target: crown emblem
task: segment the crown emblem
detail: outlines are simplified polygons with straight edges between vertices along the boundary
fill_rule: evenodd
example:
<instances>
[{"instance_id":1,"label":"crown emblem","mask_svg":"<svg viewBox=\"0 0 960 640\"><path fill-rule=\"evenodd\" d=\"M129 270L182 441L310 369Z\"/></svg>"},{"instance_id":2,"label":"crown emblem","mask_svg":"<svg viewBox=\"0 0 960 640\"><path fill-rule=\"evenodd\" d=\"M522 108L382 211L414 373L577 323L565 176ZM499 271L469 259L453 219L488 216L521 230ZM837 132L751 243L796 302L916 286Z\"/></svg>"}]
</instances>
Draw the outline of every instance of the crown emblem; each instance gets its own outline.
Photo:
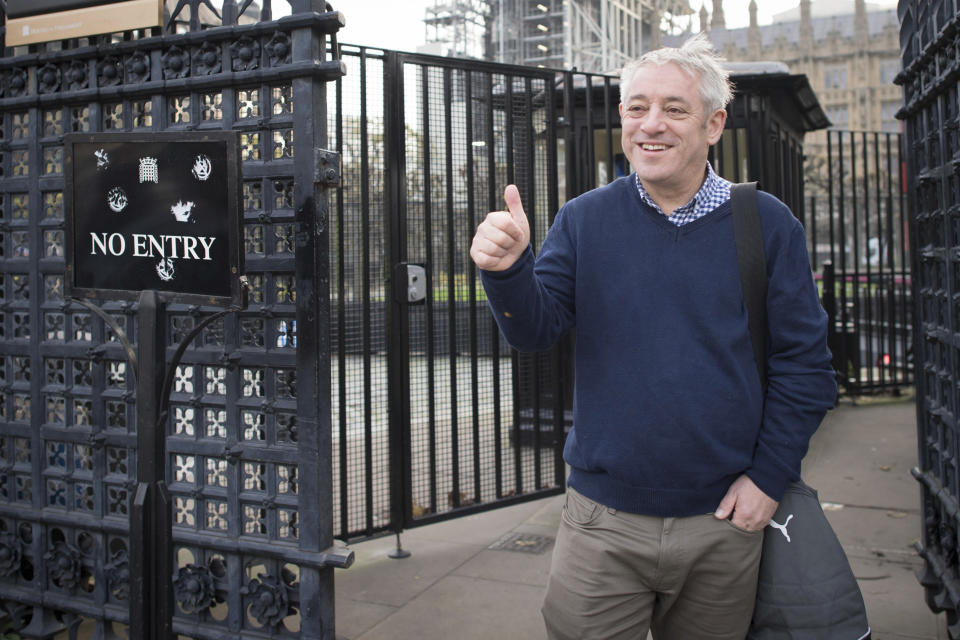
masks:
<instances>
[{"instance_id":1,"label":"crown emblem","mask_svg":"<svg viewBox=\"0 0 960 640\"><path fill-rule=\"evenodd\" d=\"M158 162L156 158L150 157L145 157L140 159L139 174L139 183L149 182L158 183Z\"/></svg>"}]
</instances>

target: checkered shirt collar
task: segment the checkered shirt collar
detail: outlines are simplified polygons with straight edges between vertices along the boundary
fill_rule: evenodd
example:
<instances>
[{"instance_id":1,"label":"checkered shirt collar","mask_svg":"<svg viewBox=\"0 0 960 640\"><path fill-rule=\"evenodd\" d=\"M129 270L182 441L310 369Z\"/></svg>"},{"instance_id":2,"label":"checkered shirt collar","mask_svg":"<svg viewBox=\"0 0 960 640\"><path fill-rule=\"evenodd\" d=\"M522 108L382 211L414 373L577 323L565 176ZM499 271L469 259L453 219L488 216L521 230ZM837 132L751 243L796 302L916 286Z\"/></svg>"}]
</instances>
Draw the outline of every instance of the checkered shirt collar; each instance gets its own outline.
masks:
<instances>
[{"instance_id":1,"label":"checkered shirt collar","mask_svg":"<svg viewBox=\"0 0 960 640\"><path fill-rule=\"evenodd\" d=\"M731 183L717 175L711 165L707 163L707 175L703 184L691 201L675 210L667 219L678 227L694 221L702 217L730 199L730 191ZM636 176L636 185L642 200L660 214L665 214L662 210L651 198L640 181L639 176Z\"/></svg>"}]
</instances>

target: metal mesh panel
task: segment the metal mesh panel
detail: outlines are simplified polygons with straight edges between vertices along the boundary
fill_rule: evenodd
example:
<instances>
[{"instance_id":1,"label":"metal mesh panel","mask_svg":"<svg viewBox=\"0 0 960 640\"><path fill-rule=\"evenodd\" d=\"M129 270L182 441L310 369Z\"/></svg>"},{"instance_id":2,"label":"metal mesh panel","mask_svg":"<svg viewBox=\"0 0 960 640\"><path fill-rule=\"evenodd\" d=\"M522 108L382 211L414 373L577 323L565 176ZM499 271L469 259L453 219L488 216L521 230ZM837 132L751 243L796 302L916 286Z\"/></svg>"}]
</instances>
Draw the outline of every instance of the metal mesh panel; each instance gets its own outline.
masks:
<instances>
[{"instance_id":1,"label":"metal mesh panel","mask_svg":"<svg viewBox=\"0 0 960 640\"><path fill-rule=\"evenodd\" d=\"M128 622L130 566L129 518L137 466L134 377L116 336L91 312L63 298L63 134L76 131L229 129L241 131L244 231L247 273L251 284L249 309L209 325L193 342L175 372L167 429L167 477L174 519L176 632L192 638L271 638L315 634L332 619L332 581L324 552L332 534L330 521L307 527L301 523L322 511L322 473L316 455L317 430L325 425L299 421L303 392L312 399L314 390L299 388L296 255L300 249L298 207L315 195L313 139L295 143L294 131L311 132L315 106L308 101L294 112L294 96L310 97L311 88L339 69L295 64L293 42L324 41L318 17L299 22L250 24L185 36L97 38L72 49L61 43L0 59L3 149L0 153L0 379L4 380L0 409L0 591L5 614L23 637L52 637L57 631L83 629L98 638L112 638L115 624ZM170 304L165 322L169 352L212 310ZM136 342L135 304L108 302L101 305ZM300 609L303 600L331 605L309 613Z\"/></svg>"},{"instance_id":2,"label":"metal mesh panel","mask_svg":"<svg viewBox=\"0 0 960 640\"><path fill-rule=\"evenodd\" d=\"M386 351L386 315L385 212L384 97L382 56L371 56L363 49L345 48L343 56L349 70L331 98L330 134L343 161L343 187L338 190L331 233L331 347L334 355L332 364L333 472L337 488L334 501L335 532L345 539L382 530L390 524L390 474L392 462L389 457L388 377Z\"/></svg>"},{"instance_id":3,"label":"metal mesh panel","mask_svg":"<svg viewBox=\"0 0 960 640\"><path fill-rule=\"evenodd\" d=\"M552 89L547 78L516 76L462 67L409 63L403 65L406 133L406 260L427 264L427 304L406 309L409 325L409 396L410 516L427 521L438 514L563 485L556 473L557 442L526 442L519 439L523 414L539 425L535 398L530 395L538 383L549 384L546 372L511 354L500 339L484 301L477 273L469 259L469 248L476 226L489 210L502 208L502 187L510 181L518 184L530 217L534 244L542 242L552 206L550 173L557 170L546 162L549 145L555 145L552 123L548 130L546 113Z\"/></svg>"}]
</instances>

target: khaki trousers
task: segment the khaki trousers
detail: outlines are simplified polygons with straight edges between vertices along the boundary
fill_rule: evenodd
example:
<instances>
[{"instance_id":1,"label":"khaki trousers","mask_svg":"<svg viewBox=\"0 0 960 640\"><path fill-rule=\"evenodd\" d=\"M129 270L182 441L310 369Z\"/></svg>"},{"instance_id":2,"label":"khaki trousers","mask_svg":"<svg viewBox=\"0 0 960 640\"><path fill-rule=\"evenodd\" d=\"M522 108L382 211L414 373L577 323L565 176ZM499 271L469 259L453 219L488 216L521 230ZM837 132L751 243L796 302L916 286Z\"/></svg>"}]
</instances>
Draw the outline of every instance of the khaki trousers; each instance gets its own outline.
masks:
<instances>
[{"instance_id":1,"label":"khaki trousers","mask_svg":"<svg viewBox=\"0 0 960 640\"><path fill-rule=\"evenodd\" d=\"M552 567L542 612L550 640L645 640L650 629L655 640L743 640L749 627L755 600L763 531L747 532L734 527L729 520L718 520L711 514L682 518L662 518L619 512L599 504L568 488L552 561Z\"/></svg>"}]
</instances>

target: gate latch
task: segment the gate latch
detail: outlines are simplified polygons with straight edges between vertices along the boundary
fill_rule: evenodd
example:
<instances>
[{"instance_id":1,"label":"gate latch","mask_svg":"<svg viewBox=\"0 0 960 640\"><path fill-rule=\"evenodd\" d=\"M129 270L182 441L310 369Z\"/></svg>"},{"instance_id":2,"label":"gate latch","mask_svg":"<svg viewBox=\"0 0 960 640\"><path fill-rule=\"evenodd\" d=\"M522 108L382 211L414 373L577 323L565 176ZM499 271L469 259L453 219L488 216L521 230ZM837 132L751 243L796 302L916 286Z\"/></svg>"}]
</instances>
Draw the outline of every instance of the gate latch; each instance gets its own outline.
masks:
<instances>
[{"instance_id":1,"label":"gate latch","mask_svg":"<svg viewBox=\"0 0 960 640\"><path fill-rule=\"evenodd\" d=\"M321 149L315 150L315 167L314 182L328 188L332 188L341 186L341 160L340 156L337 152Z\"/></svg>"},{"instance_id":2,"label":"gate latch","mask_svg":"<svg viewBox=\"0 0 960 640\"><path fill-rule=\"evenodd\" d=\"M425 265L410 263L400 263L394 271L395 276L394 281L397 300L404 301L409 304L421 304L425 302L427 291L427 285ZM406 278L405 296L402 282Z\"/></svg>"}]
</instances>

